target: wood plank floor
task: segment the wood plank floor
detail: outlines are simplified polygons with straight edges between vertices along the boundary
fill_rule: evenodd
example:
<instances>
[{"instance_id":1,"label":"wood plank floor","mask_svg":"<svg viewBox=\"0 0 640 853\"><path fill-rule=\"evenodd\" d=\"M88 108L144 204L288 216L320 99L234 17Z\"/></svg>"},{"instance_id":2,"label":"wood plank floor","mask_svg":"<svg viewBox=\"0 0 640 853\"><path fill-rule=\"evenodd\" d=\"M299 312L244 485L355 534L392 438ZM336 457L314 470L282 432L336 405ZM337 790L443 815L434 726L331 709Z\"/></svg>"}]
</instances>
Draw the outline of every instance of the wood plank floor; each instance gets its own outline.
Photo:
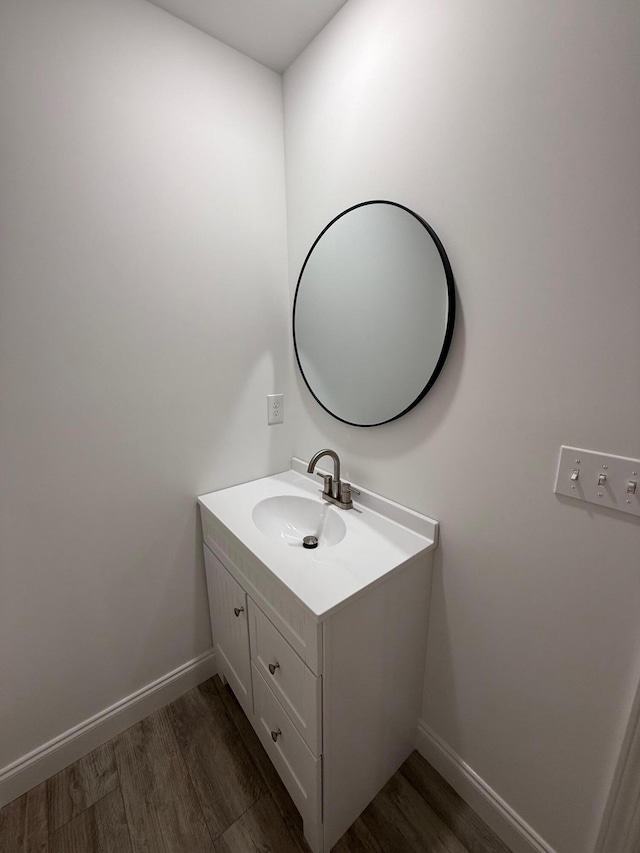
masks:
<instances>
[{"instance_id":1,"label":"wood plank floor","mask_svg":"<svg viewBox=\"0 0 640 853\"><path fill-rule=\"evenodd\" d=\"M0 811L0 853L247 853L309 853L298 812L231 691L217 677L199 686L44 782ZM332 853L507 853L511 852L421 756L415 751L336 845Z\"/></svg>"}]
</instances>

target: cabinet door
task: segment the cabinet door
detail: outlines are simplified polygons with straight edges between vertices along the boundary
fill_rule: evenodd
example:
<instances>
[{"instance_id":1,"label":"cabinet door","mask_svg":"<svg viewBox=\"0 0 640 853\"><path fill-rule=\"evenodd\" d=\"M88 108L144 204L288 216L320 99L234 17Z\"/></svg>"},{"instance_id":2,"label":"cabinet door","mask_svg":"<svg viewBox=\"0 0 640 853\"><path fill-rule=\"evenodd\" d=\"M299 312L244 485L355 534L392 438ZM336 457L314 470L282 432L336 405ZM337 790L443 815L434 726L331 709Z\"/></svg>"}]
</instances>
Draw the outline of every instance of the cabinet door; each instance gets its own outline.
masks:
<instances>
[{"instance_id":1,"label":"cabinet door","mask_svg":"<svg viewBox=\"0 0 640 853\"><path fill-rule=\"evenodd\" d=\"M249 716L253 716L253 698L251 682L247 596L242 588L229 573L215 555L205 545L204 550L213 637L216 651L218 671L224 675L241 705Z\"/></svg>"}]
</instances>

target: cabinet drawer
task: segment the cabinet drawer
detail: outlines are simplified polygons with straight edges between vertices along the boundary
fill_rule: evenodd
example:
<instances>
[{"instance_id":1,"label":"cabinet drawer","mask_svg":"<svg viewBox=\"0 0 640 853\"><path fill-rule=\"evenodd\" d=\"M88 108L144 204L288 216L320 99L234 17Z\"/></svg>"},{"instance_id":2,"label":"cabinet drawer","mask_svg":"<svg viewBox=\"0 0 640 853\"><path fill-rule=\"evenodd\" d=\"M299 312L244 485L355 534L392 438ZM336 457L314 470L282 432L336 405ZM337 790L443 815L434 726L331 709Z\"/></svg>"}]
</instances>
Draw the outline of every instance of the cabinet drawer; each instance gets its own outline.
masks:
<instances>
[{"instance_id":1,"label":"cabinet drawer","mask_svg":"<svg viewBox=\"0 0 640 853\"><path fill-rule=\"evenodd\" d=\"M254 726L263 745L304 820L317 821L321 811L321 758L315 758L253 663L253 674L255 710Z\"/></svg>"},{"instance_id":2,"label":"cabinet drawer","mask_svg":"<svg viewBox=\"0 0 640 853\"><path fill-rule=\"evenodd\" d=\"M320 719L321 707L321 678L316 677L255 603L249 599L249 620L251 644L251 657L256 667L264 679L288 714L296 728L314 754L318 757L322 752Z\"/></svg>"}]
</instances>

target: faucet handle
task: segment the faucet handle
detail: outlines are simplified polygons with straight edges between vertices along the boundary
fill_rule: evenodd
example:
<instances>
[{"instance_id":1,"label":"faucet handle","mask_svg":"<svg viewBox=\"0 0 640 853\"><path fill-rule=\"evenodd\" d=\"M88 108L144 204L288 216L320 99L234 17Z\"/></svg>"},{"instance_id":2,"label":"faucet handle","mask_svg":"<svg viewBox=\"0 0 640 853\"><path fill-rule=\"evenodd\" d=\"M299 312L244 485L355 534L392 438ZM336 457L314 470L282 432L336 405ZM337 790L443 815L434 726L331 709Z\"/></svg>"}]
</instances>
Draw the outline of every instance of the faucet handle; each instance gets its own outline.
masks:
<instances>
[{"instance_id":1,"label":"faucet handle","mask_svg":"<svg viewBox=\"0 0 640 853\"><path fill-rule=\"evenodd\" d=\"M352 502L352 494L361 495L360 491L353 487L350 483L346 482L342 482L341 487L341 494L340 498L342 502L348 504Z\"/></svg>"},{"instance_id":2,"label":"faucet handle","mask_svg":"<svg viewBox=\"0 0 640 853\"><path fill-rule=\"evenodd\" d=\"M317 472L317 476L321 477L324 482L323 494L332 495L333 476L329 474L322 474L321 472Z\"/></svg>"}]
</instances>

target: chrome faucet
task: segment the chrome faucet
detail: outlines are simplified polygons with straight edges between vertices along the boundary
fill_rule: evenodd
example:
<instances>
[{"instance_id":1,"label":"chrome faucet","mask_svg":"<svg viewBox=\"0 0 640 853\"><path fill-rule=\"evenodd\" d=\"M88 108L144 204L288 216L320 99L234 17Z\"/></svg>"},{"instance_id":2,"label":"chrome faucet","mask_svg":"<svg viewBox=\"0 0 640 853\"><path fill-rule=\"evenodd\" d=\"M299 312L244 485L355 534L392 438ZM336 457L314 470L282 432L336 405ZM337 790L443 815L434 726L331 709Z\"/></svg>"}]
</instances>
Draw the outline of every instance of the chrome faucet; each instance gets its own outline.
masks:
<instances>
[{"instance_id":1,"label":"chrome faucet","mask_svg":"<svg viewBox=\"0 0 640 853\"><path fill-rule=\"evenodd\" d=\"M352 493L361 494L349 484L340 480L340 460L338 454L334 451L330 449L323 449L314 454L308 465L307 472L313 473L317 463L323 456L330 456L334 464L334 471L333 475L328 474L326 475L318 472L318 476L322 477L324 484L322 492L322 498L342 509L353 509Z\"/></svg>"}]
</instances>

